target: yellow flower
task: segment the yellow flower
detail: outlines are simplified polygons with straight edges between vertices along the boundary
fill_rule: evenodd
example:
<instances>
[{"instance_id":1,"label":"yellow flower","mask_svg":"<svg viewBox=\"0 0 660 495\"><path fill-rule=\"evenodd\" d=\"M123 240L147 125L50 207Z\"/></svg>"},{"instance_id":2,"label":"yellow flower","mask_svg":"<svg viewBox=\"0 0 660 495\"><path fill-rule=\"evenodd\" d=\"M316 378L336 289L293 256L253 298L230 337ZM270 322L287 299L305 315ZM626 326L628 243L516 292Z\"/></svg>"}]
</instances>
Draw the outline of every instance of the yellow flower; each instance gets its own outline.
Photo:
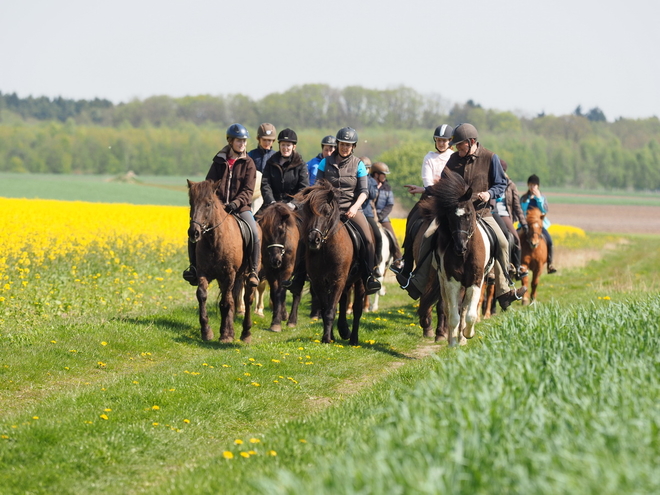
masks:
<instances>
[{"instance_id":1,"label":"yellow flower","mask_svg":"<svg viewBox=\"0 0 660 495\"><path fill-rule=\"evenodd\" d=\"M273 450L269 450L267 454L267 455L272 456L277 456L277 452Z\"/></svg>"},{"instance_id":2,"label":"yellow flower","mask_svg":"<svg viewBox=\"0 0 660 495\"><path fill-rule=\"evenodd\" d=\"M259 387L260 385L259 383L255 382L251 382L251 386L252 385L256 387Z\"/></svg>"},{"instance_id":3,"label":"yellow flower","mask_svg":"<svg viewBox=\"0 0 660 495\"><path fill-rule=\"evenodd\" d=\"M107 415L105 414L101 414L99 417L104 420L108 420L109 419Z\"/></svg>"},{"instance_id":4,"label":"yellow flower","mask_svg":"<svg viewBox=\"0 0 660 495\"><path fill-rule=\"evenodd\" d=\"M107 346L108 344L108 343L104 341L102 342L101 343L102 346Z\"/></svg>"},{"instance_id":5,"label":"yellow flower","mask_svg":"<svg viewBox=\"0 0 660 495\"><path fill-rule=\"evenodd\" d=\"M272 359L270 360L274 363L280 363L281 361L276 359Z\"/></svg>"},{"instance_id":6,"label":"yellow flower","mask_svg":"<svg viewBox=\"0 0 660 495\"><path fill-rule=\"evenodd\" d=\"M242 445L243 443L244 442L240 439L236 439L235 441L234 439L234 444L237 445Z\"/></svg>"},{"instance_id":7,"label":"yellow flower","mask_svg":"<svg viewBox=\"0 0 660 495\"><path fill-rule=\"evenodd\" d=\"M304 439L300 439L298 440L302 443L306 443L308 442Z\"/></svg>"},{"instance_id":8,"label":"yellow flower","mask_svg":"<svg viewBox=\"0 0 660 495\"><path fill-rule=\"evenodd\" d=\"M256 443L260 443L260 439L256 438L250 438L249 442L254 444Z\"/></svg>"},{"instance_id":9,"label":"yellow flower","mask_svg":"<svg viewBox=\"0 0 660 495\"><path fill-rule=\"evenodd\" d=\"M103 410L106 412L110 412L113 410L109 408L107 408Z\"/></svg>"},{"instance_id":10,"label":"yellow flower","mask_svg":"<svg viewBox=\"0 0 660 495\"><path fill-rule=\"evenodd\" d=\"M232 452L228 451L224 451L223 453L223 457L226 459L233 459L234 456Z\"/></svg>"},{"instance_id":11,"label":"yellow flower","mask_svg":"<svg viewBox=\"0 0 660 495\"><path fill-rule=\"evenodd\" d=\"M152 423L153 426L159 426L159 423L157 422Z\"/></svg>"},{"instance_id":12,"label":"yellow flower","mask_svg":"<svg viewBox=\"0 0 660 495\"><path fill-rule=\"evenodd\" d=\"M248 451L248 454L252 456L257 455L257 452L253 450L249 450L251 451Z\"/></svg>"},{"instance_id":13,"label":"yellow flower","mask_svg":"<svg viewBox=\"0 0 660 495\"><path fill-rule=\"evenodd\" d=\"M247 452L241 452L240 455L245 458L249 458L250 456L251 455Z\"/></svg>"},{"instance_id":14,"label":"yellow flower","mask_svg":"<svg viewBox=\"0 0 660 495\"><path fill-rule=\"evenodd\" d=\"M40 418L37 416L33 416L32 418L33 420L37 420Z\"/></svg>"},{"instance_id":15,"label":"yellow flower","mask_svg":"<svg viewBox=\"0 0 660 495\"><path fill-rule=\"evenodd\" d=\"M152 410L158 410L161 408L157 405L153 405L152 408Z\"/></svg>"},{"instance_id":16,"label":"yellow flower","mask_svg":"<svg viewBox=\"0 0 660 495\"><path fill-rule=\"evenodd\" d=\"M0 435L0 438L5 439L9 439L9 437L10 436L6 435L2 434L4 435Z\"/></svg>"},{"instance_id":17,"label":"yellow flower","mask_svg":"<svg viewBox=\"0 0 660 495\"><path fill-rule=\"evenodd\" d=\"M54 340L49 341L54 344L55 344L58 342Z\"/></svg>"},{"instance_id":18,"label":"yellow flower","mask_svg":"<svg viewBox=\"0 0 660 495\"><path fill-rule=\"evenodd\" d=\"M190 420L188 419L184 419L183 422L187 424L191 423L190 422Z\"/></svg>"}]
</instances>

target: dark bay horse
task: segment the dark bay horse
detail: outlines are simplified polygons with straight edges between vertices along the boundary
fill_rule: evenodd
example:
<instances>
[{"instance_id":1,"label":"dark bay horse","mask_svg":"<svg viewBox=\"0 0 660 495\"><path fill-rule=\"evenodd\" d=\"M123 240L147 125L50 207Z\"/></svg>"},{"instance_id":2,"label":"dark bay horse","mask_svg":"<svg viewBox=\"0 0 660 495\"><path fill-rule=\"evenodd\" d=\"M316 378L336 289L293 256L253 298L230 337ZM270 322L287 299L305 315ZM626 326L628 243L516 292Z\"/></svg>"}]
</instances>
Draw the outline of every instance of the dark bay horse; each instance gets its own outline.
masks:
<instances>
[{"instance_id":1,"label":"dark bay horse","mask_svg":"<svg viewBox=\"0 0 660 495\"><path fill-rule=\"evenodd\" d=\"M275 203L265 209L259 220L262 232L262 271L268 281L273 305L273 312L270 330L276 332L281 332L281 320L287 320L286 303L286 289L282 286L282 282L291 279L293 273L300 240L300 233L297 214L282 203ZM290 315L288 315L288 326L293 327L297 326L298 309L302 293L293 294L293 301Z\"/></svg>"},{"instance_id":2,"label":"dark bay horse","mask_svg":"<svg viewBox=\"0 0 660 495\"><path fill-rule=\"evenodd\" d=\"M422 202L421 206L427 215L431 215L438 224L438 241L435 253L443 303L449 329L448 335L449 345L454 346L459 343L459 330L462 334L461 344L465 343L464 338L472 338L475 332L474 327L478 319L478 305L485 276L492 261L489 256L490 248L488 238L477 220L472 198L472 190L459 174L446 170L441 179L432 186L429 197Z\"/></svg>"},{"instance_id":3,"label":"dark bay horse","mask_svg":"<svg viewBox=\"0 0 660 495\"><path fill-rule=\"evenodd\" d=\"M331 343L334 339L333 326L338 302L339 304L338 330L342 339L350 339L350 345L357 345L359 325L364 305L365 288L360 273L351 237L342 219L336 196L337 192L326 180L320 180L314 185L305 190L296 197L303 205L303 222L302 231L305 243L304 253L307 273L321 310L324 327L322 343ZM347 316L348 294L351 287L354 287L352 332L348 327Z\"/></svg>"},{"instance_id":4,"label":"dark bay horse","mask_svg":"<svg viewBox=\"0 0 660 495\"><path fill-rule=\"evenodd\" d=\"M542 270L546 263L547 259L547 245L542 232L544 214L537 208L528 208L527 215L528 231L526 234L522 229L519 232L521 243L521 267L527 268L533 272L533 276L531 284L532 289L531 294L527 293L523 296L523 305L530 305L530 296L532 303L536 298L536 293L539 283ZM523 287L527 287L528 281L528 276L524 276L522 280Z\"/></svg>"},{"instance_id":5,"label":"dark bay horse","mask_svg":"<svg viewBox=\"0 0 660 495\"><path fill-rule=\"evenodd\" d=\"M251 341L251 332L252 322L250 308L254 295L254 289L245 282L250 257L244 251L242 236L237 219L226 212L216 193L219 183L212 181L194 182L188 181L190 209L190 226L188 230L189 241L196 246L196 267L199 283L196 294L199 304L199 317L202 339L208 341L214 338L213 332L209 325L206 307L208 284L217 279L221 294L219 306L221 316L220 343L231 343L234 339L234 327L235 303L240 297L241 288L245 288L244 298L245 310L241 340L247 343Z\"/></svg>"}]
</instances>

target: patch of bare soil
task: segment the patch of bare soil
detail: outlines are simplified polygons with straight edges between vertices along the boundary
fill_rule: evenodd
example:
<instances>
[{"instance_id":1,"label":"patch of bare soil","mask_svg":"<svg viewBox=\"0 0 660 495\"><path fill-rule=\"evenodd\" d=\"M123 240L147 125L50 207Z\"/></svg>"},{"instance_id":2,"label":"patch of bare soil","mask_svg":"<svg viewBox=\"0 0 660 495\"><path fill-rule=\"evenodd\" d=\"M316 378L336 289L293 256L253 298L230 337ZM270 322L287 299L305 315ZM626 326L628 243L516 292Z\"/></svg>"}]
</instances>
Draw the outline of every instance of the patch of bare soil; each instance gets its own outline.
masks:
<instances>
[{"instance_id":1,"label":"patch of bare soil","mask_svg":"<svg viewBox=\"0 0 660 495\"><path fill-rule=\"evenodd\" d=\"M578 227L588 232L595 232L629 234L655 234L660 235L660 207L652 206L638 206L559 204L555 203L550 205L548 217L552 223Z\"/></svg>"}]
</instances>

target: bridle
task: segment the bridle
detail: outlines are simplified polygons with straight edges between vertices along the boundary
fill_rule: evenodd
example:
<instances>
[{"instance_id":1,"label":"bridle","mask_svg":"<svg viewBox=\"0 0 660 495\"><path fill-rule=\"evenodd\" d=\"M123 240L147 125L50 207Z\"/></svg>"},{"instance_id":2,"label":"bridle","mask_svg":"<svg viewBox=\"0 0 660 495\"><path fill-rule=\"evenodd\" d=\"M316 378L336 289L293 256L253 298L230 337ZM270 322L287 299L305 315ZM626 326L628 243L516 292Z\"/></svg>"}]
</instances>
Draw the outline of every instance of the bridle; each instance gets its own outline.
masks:
<instances>
[{"instance_id":1,"label":"bridle","mask_svg":"<svg viewBox=\"0 0 660 495\"><path fill-rule=\"evenodd\" d=\"M267 246L267 249L274 248L278 248L281 250L281 254L283 257L286 252L285 246L281 244L274 243Z\"/></svg>"},{"instance_id":2,"label":"bridle","mask_svg":"<svg viewBox=\"0 0 660 495\"><path fill-rule=\"evenodd\" d=\"M198 225L201 229L201 234L204 235L214 230L222 225L227 218L232 215L228 213L220 222L210 227L206 225L208 224L198 222L191 218L189 223ZM217 208L215 202L212 202L212 206L214 209ZM190 241L194 243L198 241Z\"/></svg>"}]
</instances>

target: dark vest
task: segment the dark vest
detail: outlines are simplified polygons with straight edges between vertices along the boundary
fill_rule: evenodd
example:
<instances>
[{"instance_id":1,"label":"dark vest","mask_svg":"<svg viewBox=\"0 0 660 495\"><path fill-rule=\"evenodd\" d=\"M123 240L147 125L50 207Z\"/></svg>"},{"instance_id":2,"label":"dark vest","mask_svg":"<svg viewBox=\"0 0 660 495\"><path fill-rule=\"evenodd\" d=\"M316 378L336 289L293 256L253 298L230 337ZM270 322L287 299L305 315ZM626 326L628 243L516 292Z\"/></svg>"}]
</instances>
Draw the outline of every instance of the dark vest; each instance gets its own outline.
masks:
<instances>
[{"instance_id":1,"label":"dark vest","mask_svg":"<svg viewBox=\"0 0 660 495\"><path fill-rule=\"evenodd\" d=\"M478 193L487 191L491 188L490 179L490 170L493 154L493 152L479 145L475 154L466 156L461 158L457 152L451 155L446 165L446 168L461 175L469 186L472 187L472 199L475 205L475 209L479 210L487 207L490 211L490 206L482 203L477 198Z\"/></svg>"},{"instance_id":2,"label":"dark vest","mask_svg":"<svg viewBox=\"0 0 660 495\"><path fill-rule=\"evenodd\" d=\"M354 202L358 195L358 182L357 173L360 160L352 154L348 157L344 159L335 151L333 154L325 158L326 163L324 174L324 178L330 182L334 187L340 190L340 196L338 200L339 206L341 210L347 210Z\"/></svg>"}]
</instances>

